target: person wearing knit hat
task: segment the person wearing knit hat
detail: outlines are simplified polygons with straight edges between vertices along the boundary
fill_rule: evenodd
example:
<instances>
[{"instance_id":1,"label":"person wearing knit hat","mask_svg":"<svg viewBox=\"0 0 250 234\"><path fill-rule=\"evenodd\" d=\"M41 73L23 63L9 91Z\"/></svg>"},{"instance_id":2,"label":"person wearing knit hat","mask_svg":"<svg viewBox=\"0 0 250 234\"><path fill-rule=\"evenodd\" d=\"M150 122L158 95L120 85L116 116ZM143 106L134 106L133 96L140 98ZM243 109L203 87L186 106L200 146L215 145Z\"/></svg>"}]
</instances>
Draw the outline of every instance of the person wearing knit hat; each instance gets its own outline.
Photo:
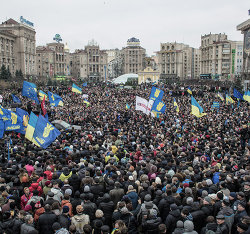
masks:
<instances>
[{"instance_id":1,"label":"person wearing knit hat","mask_svg":"<svg viewBox=\"0 0 250 234\"><path fill-rule=\"evenodd\" d=\"M237 229L238 233L246 233L247 234L246 230L247 232L249 227L247 224L241 222L237 224Z\"/></svg>"},{"instance_id":2,"label":"person wearing knit hat","mask_svg":"<svg viewBox=\"0 0 250 234\"><path fill-rule=\"evenodd\" d=\"M103 216L104 215L102 210L98 209L97 209L95 213L95 217L98 218L102 218Z\"/></svg>"}]
</instances>

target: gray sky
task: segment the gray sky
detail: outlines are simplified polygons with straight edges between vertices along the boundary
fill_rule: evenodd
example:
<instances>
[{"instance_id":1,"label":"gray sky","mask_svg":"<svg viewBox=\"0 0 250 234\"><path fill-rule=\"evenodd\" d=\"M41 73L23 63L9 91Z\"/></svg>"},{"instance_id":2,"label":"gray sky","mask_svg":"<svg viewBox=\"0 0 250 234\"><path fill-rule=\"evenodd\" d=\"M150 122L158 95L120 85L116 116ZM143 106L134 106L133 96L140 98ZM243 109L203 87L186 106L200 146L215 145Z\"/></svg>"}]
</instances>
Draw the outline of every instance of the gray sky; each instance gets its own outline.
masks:
<instances>
[{"instance_id":1,"label":"gray sky","mask_svg":"<svg viewBox=\"0 0 250 234\"><path fill-rule=\"evenodd\" d=\"M44 45L51 42L56 33L60 34L64 43L67 42L72 52L76 49L84 48L90 39L95 39L102 49L106 49L121 48L125 46L128 38L133 37L139 38L143 47L147 50L147 54L150 55L159 50L161 42L171 42L175 41L184 43L194 47L200 47L200 36L205 34L225 32L230 40L243 40L241 33L236 30L236 26L249 18L248 11L250 8L249 0L212 0L208 1L202 0L41 0L10 0L2 4L0 10L0 22L4 21L8 18L12 18L18 21L21 16L35 24L37 45Z\"/></svg>"}]
</instances>

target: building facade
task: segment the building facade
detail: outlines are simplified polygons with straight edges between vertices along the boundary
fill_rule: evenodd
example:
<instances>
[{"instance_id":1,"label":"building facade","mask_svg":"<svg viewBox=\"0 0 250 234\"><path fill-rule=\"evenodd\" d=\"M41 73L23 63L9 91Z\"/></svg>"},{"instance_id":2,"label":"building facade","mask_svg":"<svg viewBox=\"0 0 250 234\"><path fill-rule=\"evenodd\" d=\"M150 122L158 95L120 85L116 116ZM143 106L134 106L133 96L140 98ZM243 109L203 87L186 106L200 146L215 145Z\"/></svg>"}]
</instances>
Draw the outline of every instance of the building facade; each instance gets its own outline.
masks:
<instances>
[{"instance_id":1,"label":"building facade","mask_svg":"<svg viewBox=\"0 0 250 234\"><path fill-rule=\"evenodd\" d=\"M1 50L5 52L4 54L1 53L0 63L5 63L10 69L13 74L14 70L22 70L23 75L27 77L31 76L36 75L37 71L36 70L36 33L32 23L26 24L22 17L20 17L20 23L12 19L10 19L0 24L1 42ZM5 35L9 34L9 38ZM7 58L7 63L6 61Z\"/></svg>"},{"instance_id":2,"label":"building facade","mask_svg":"<svg viewBox=\"0 0 250 234\"><path fill-rule=\"evenodd\" d=\"M17 52L16 43L15 45L16 36L13 34L3 30L2 32L0 29L0 66L1 68L3 64L6 68L10 69L9 70L13 77L14 76L17 69Z\"/></svg>"},{"instance_id":3,"label":"building facade","mask_svg":"<svg viewBox=\"0 0 250 234\"><path fill-rule=\"evenodd\" d=\"M140 42L139 39L137 39L133 37L133 38L128 39L127 43L127 47L125 47L122 49L123 61L124 61L123 68L124 66L123 70L124 74L129 73L133 73L137 74L137 73L145 68L145 64L146 50L140 46Z\"/></svg>"},{"instance_id":4,"label":"building facade","mask_svg":"<svg viewBox=\"0 0 250 234\"><path fill-rule=\"evenodd\" d=\"M233 79L238 78L242 75L243 69L243 42L241 41L232 41L231 44L231 63L230 72L232 76Z\"/></svg>"},{"instance_id":5,"label":"building facade","mask_svg":"<svg viewBox=\"0 0 250 234\"><path fill-rule=\"evenodd\" d=\"M114 49L112 50L108 50L106 51L108 55L108 77L109 79L113 79L118 77L123 74L123 64L124 64L123 60L122 51L118 49Z\"/></svg>"},{"instance_id":6,"label":"building facade","mask_svg":"<svg viewBox=\"0 0 250 234\"><path fill-rule=\"evenodd\" d=\"M161 43L160 47L160 51L157 52L157 56L158 66L162 79L170 80L173 79L193 79L198 77L200 72L200 50L195 48L190 47L186 44L173 42L173 43L167 42L169 43Z\"/></svg>"},{"instance_id":7,"label":"building facade","mask_svg":"<svg viewBox=\"0 0 250 234\"><path fill-rule=\"evenodd\" d=\"M92 40L88 44L85 48L84 50L76 50L73 54L72 75L78 78L84 79L89 82L97 82L104 81L108 79L107 64L108 66L108 55L105 50L100 50L100 48L98 44Z\"/></svg>"},{"instance_id":8,"label":"building facade","mask_svg":"<svg viewBox=\"0 0 250 234\"><path fill-rule=\"evenodd\" d=\"M246 89L250 89L250 18L239 25L237 26L237 30L242 31L240 32L244 35L243 52L243 62L242 77L244 81L244 88Z\"/></svg>"},{"instance_id":9,"label":"building facade","mask_svg":"<svg viewBox=\"0 0 250 234\"><path fill-rule=\"evenodd\" d=\"M37 76L48 77L65 76L69 76L70 74L70 55L68 47L62 43L58 43L56 42L54 43L49 43L45 46L38 46L36 49L37 72Z\"/></svg>"},{"instance_id":10,"label":"building facade","mask_svg":"<svg viewBox=\"0 0 250 234\"><path fill-rule=\"evenodd\" d=\"M200 37L202 38L201 39L201 48L200 46L201 54L201 74L209 74L214 78L222 79L226 80L231 78L230 73L231 75L231 42L227 39L227 35L225 34L211 34L211 33Z\"/></svg>"}]
</instances>

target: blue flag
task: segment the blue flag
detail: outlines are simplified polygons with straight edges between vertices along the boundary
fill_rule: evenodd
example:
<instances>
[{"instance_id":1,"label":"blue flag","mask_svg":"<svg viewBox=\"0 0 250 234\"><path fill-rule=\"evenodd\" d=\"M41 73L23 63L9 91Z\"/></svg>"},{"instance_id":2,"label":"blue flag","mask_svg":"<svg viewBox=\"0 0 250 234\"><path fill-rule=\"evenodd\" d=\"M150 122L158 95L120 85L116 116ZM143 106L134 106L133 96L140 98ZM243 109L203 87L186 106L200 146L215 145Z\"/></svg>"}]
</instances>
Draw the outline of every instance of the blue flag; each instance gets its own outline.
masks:
<instances>
[{"instance_id":1,"label":"blue flag","mask_svg":"<svg viewBox=\"0 0 250 234\"><path fill-rule=\"evenodd\" d=\"M212 107L215 108L219 108L220 106L219 102L213 102Z\"/></svg>"},{"instance_id":2,"label":"blue flag","mask_svg":"<svg viewBox=\"0 0 250 234\"><path fill-rule=\"evenodd\" d=\"M1 118L0 121L0 138L2 138L4 134L4 128L5 130L4 123L4 122Z\"/></svg>"},{"instance_id":3,"label":"blue flag","mask_svg":"<svg viewBox=\"0 0 250 234\"><path fill-rule=\"evenodd\" d=\"M164 93L165 92L155 87L152 87L149 99L152 100L158 100L156 99L162 100Z\"/></svg>"},{"instance_id":4,"label":"blue flag","mask_svg":"<svg viewBox=\"0 0 250 234\"><path fill-rule=\"evenodd\" d=\"M59 106L63 106L63 100L59 95L51 93L52 92L48 92L49 99L50 103L51 106L55 106L55 107Z\"/></svg>"},{"instance_id":5,"label":"blue flag","mask_svg":"<svg viewBox=\"0 0 250 234\"><path fill-rule=\"evenodd\" d=\"M0 119L4 120L4 121L8 120L9 112L0 105Z\"/></svg>"},{"instance_id":6,"label":"blue flag","mask_svg":"<svg viewBox=\"0 0 250 234\"><path fill-rule=\"evenodd\" d=\"M83 83L82 87L86 87L87 86L87 82L85 83Z\"/></svg>"},{"instance_id":7,"label":"blue flag","mask_svg":"<svg viewBox=\"0 0 250 234\"><path fill-rule=\"evenodd\" d=\"M29 83L31 82L24 81L23 84L22 95L27 97L35 101L39 104L39 101L37 95L37 89L35 84L33 83Z\"/></svg>"},{"instance_id":8,"label":"blue flag","mask_svg":"<svg viewBox=\"0 0 250 234\"><path fill-rule=\"evenodd\" d=\"M5 127L5 131L15 131L20 130L22 125L22 121L21 117L16 114L15 112L7 110L8 114L8 120L4 121Z\"/></svg>"},{"instance_id":9,"label":"blue flag","mask_svg":"<svg viewBox=\"0 0 250 234\"><path fill-rule=\"evenodd\" d=\"M60 131L57 129L41 115L39 115L35 130L33 137L34 139L40 146L41 147L45 149L60 135Z\"/></svg>"},{"instance_id":10,"label":"blue flag","mask_svg":"<svg viewBox=\"0 0 250 234\"><path fill-rule=\"evenodd\" d=\"M13 102L16 103L21 103L21 101L16 95L12 94L11 95L13 99Z\"/></svg>"},{"instance_id":11,"label":"blue flag","mask_svg":"<svg viewBox=\"0 0 250 234\"><path fill-rule=\"evenodd\" d=\"M161 100L157 99L158 100L155 100L151 109L152 112L159 112L164 113L166 109L166 107L165 102L164 104Z\"/></svg>"},{"instance_id":12,"label":"blue flag","mask_svg":"<svg viewBox=\"0 0 250 234\"><path fill-rule=\"evenodd\" d=\"M234 90L234 97L236 98L240 98L238 99L243 100L243 94L241 94L235 87Z\"/></svg>"},{"instance_id":13,"label":"blue flag","mask_svg":"<svg viewBox=\"0 0 250 234\"><path fill-rule=\"evenodd\" d=\"M29 120L29 116L28 112L20 108L16 108L16 114L21 118L22 122L22 124L20 130L18 130L16 131L22 133L20 134L25 134L26 132L26 131L28 124Z\"/></svg>"}]
</instances>

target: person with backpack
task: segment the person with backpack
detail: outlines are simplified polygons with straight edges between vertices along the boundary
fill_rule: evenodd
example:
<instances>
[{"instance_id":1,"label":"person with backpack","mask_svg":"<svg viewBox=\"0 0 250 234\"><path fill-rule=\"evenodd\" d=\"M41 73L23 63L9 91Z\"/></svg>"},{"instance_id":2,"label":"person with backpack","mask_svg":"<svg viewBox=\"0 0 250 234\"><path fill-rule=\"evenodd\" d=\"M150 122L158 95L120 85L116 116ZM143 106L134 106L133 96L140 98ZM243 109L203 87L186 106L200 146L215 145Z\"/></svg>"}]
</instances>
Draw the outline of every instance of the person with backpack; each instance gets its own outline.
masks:
<instances>
[{"instance_id":1,"label":"person with backpack","mask_svg":"<svg viewBox=\"0 0 250 234\"><path fill-rule=\"evenodd\" d=\"M76 232L77 230L80 234L84 233L83 230L85 224L90 224L90 222L89 215L87 215L83 213L84 211L82 206L80 205L79 204L76 208L76 210L77 214L72 217L71 220L71 224L73 224L76 228Z\"/></svg>"}]
</instances>

